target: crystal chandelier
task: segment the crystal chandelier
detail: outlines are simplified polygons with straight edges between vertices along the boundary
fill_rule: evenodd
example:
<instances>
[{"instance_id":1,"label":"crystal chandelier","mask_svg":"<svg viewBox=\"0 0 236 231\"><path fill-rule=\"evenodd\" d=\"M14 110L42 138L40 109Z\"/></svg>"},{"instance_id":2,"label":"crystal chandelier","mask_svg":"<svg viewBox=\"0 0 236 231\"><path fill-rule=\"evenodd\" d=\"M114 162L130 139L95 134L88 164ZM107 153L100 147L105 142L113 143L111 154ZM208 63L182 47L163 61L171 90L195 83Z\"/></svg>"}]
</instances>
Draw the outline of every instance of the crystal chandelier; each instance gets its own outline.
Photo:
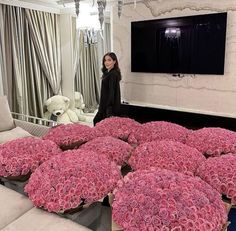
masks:
<instances>
[{"instance_id":1,"label":"crystal chandelier","mask_svg":"<svg viewBox=\"0 0 236 231\"><path fill-rule=\"evenodd\" d=\"M181 37L181 32L180 28L178 28L172 27L174 28L166 28L165 33L165 37L169 39L177 39L177 38Z\"/></svg>"},{"instance_id":2,"label":"crystal chandelier","mask_svg":"<svg viewBox=\"0 0 236 231\"><path fill-rule=\"evenodd\" d=\"M97 0L98 12L99 20L101 28L101 30L103 25L104 19L104 11L106 7L107 2L106 1L108 0ZM75 5L75 9L77 17L78 17L79 13L80 5L80 0L74 0ZM118 0L118 16L120 17L122 12L123 0ZM135 1L136 3L136 0Z\"/></svg>"}]
</instances>

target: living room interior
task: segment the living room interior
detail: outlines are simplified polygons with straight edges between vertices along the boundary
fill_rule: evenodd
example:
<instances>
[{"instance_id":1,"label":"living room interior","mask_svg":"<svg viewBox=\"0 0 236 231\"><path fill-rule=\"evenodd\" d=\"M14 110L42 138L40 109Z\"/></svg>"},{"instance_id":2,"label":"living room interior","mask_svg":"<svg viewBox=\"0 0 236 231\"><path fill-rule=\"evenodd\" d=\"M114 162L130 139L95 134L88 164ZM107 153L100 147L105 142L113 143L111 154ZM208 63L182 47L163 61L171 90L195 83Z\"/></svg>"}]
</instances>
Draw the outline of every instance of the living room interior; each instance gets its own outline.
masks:
<instances>
[{"instance_id":1,"label":"living room interior","mask_svg":"<svg viewBox=\"0 0 236 231\"><path fill-rule=\"evenodd\" d=\"M75 2L71 0L11 0L0 0L0 96L6 95L10 109L18 119L24 116L32 117L34 122L38 118L44 118L45 108L45 101L54 95L62 95L70 98L72 107L75 105L75 92L81 92L83 96L85 107L82 114L87 118L79 123L88 125L92 127L92 119L96 112L99 102L102 55L109 51L113 51L117 54L122 75L121 86L122 116L128 117L142 123L153 121L166 121L178 124L190 129L197 129L205 127L219 127L235 131L236 105L234 98L236 94L236 70L235 66L236 38L236 4L234 0L215 1L173 0L140 0L106 1L106 8L100 13L96 1L81 0L79 9L76 14ZM223 70L223 74L205 74L194 72L186 73L169 71L132 71L132 22L188 17L199 15L215 14L227 12ZM228 231L236 230L236 215L235 208L231 208L229 216L231 223L228 227ZM141 58L141 63L148 62L150 57ZM42 15L34 14L34 11L41 11ZM52 125L49 118L47 125ZM216 36L213 40L219 40Z\"/></svg>"}]
</instances>

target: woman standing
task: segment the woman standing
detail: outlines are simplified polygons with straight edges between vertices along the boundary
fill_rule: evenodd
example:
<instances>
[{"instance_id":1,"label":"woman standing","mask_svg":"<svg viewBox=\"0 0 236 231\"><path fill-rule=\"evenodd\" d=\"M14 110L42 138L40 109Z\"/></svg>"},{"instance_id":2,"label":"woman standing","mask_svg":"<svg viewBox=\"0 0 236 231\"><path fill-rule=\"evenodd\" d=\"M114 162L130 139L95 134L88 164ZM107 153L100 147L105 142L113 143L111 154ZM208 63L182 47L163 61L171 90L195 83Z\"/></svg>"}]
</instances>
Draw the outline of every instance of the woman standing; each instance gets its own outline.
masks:
<instances>
[{"instance_id":1,"label":"woman standing","mask_svg":"<svg viewBox=\"0 0 236 231\"><path fill-rule=\"evenodd\" d=\"M93 121L94 125L100 121L108 117L113 116L118 116L120 113L121 96L120 95L120 86L121 74L116 54L112 52L109 52L104 55L102 62L102 71L103 73L101 87L100 101L98 111Z\"/></svg>"}]
</instances>

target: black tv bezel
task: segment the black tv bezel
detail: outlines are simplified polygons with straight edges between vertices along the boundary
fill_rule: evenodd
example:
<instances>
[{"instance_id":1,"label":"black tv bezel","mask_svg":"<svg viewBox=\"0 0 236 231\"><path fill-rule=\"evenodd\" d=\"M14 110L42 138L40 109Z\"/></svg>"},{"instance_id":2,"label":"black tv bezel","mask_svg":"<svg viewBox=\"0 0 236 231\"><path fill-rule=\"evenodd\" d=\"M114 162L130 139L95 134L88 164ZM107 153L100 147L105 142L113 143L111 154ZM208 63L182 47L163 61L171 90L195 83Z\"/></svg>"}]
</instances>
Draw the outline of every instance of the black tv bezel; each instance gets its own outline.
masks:
<instances>
[{"instance_id":1,"label":"black tv bezel","mask_svg":"<svg viewBox=\"0 0 236 231\"><path fill-rule=\"evenodd\" d=\"M131 72L138 73L157 73L172 74L176 76L181 76L181 74L191 74L196 75L194 74L217 75L224 75L225 65L225 59L226 45L227 25L227 12L223 12L219 13L214 13L206 14L192 15L188 16L174 17L158 19L145 20L137 21L132 21L131 24ZM132 43L133 39L132 30L134 24L139 23L147 23L151 22L151 23L155 22L159 24L163 24L163 22L177 20L181 20L201 17L211 17L209 16L217 17L215 16L220 16L224 18L225 27L224 34L224 44L222 44L223 52L225 54L221 54L223 55L222 71L220 73L220 71L208 73L204 73L196 71L195 72L189 71L191 72L185 72L177 71L179 72L171 71L167 71L169 72L163 71L165 72L159 71L138 71L133 69L133 54L132 49L133 51Z\"/></svg>"}]
</instances>

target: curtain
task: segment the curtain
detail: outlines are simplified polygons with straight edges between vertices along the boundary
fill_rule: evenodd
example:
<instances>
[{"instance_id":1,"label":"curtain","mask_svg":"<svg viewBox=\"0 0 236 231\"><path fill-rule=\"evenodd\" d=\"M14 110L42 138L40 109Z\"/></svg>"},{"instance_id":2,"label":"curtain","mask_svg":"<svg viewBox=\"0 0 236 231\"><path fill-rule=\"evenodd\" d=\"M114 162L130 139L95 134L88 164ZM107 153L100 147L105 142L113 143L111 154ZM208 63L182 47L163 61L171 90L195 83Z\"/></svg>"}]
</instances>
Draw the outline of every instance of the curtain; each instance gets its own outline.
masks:
<instances>
[{"instance_id":1,"label":"curtain","mask_svg":"<svg viewBox=\"0 0 236 231\"><path fill-rule=\"evenodd\" d=\"M83 95L86 107L86 111L92 111L97 108L99 102L100 94L100 88L102 72L101 73L102 61L103 55L109 51L111 51L111 30L110 23L109 19L104 22L104 31L97 31L94 29L82 29L78 30L76 40L74 40L75 53L74 57L75 57L74 65L76 74L74 83L75 91L80 91Z\"/></svg>"},{"instance_id":2,"label":"curtain","mask_svg":"<svg viewBox=\"0 0 236 231\"><path fill-rule=\"evenodd\" d=\"M61 77L60 54L58 24L58 16L53 14L30 10L12 6L0 4L0 61L4 94L8 95L8 100L12 111L38 117L43 117L43 104L46 99L61 91L60 85L61 83ZM34 38L37 34L38 38Z\"/></svg>"},{"instance_id":3,"label":"curtain","mask_svg":"<svg viewBox=\"0 0 236 231\"><path fill-rule=\"evenodd\" d=\"M33 115L37 117L43 117L43 109L44 103L46 99L53 95L53 91L47 78L41 66L39 59L38 59L36 50L34 45L33 40L30 35L30 30L28 25L26 34L29 36L26 36L26 56L27 70L28 76L27 81L25 86L27 95L25 95L28 99L28 107L29 115Z\"/></svg>"},{"instance_id":4,"label":"curtain","mask_svg":"<svg viewBox=\"0 0 236 231\"><path fill-rule=\"evenodd\" d=\"M61 74L61 61L60 44L60 40L59 29L58 24L59 16L54 14L26 9L26 15L29 25L33 41L40 63L47 78L49 82L54 94L60 94Z\"/></svg>"},{"instance_id":5,"label":"curtain","mask_svg":"<svg viewBox=\"0 0 236 231\"><path fill-rule=\"evenodd\" d=\"M98 63L98 51L97 36L99 36L99 32L92 30L81 30L79 34L79 65L77 65L75 80L75 90L81 92L84 98L84 101L86 106L85 110L91 112L89 111L94 111L97 107L99 102L100 86L99 64Z\"/></svg>"},{"instance_id":6,"label":"curtain","mask_svg":"<svg viewBox=\"0 0 236 231\"><path fill-rule=\"evenodd\" d=\"M9 104L12 110L21 113L23 113L25 109L25 106L23 102L23 83L26 79L26 74L24 58L24 13L22 8L3 5L1 5L1 13L2 21L0 25L1 37L1 59L3 62L1 65L2 74L4 85L4 92L8 97Z\"/></svg>"}]
</instances>

